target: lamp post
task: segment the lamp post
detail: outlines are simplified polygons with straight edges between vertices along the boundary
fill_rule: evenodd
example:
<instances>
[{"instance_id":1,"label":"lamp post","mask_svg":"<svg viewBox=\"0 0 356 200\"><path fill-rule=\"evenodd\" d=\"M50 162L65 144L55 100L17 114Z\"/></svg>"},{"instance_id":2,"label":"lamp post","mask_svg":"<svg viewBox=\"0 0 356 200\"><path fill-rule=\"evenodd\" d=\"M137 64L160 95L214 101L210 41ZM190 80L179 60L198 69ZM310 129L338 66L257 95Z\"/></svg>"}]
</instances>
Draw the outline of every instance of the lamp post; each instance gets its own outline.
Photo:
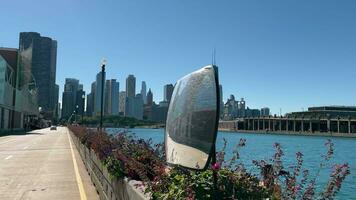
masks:
<instances>
[{"instance_id":1,"label":"lamp post","mask_svg":"<svg viewBox=\"0 0 356 200\"><path fill-rule=\"evenodd\" d=\"M100 121L100 131L102 131L103 121L103 110L104 110L103 108L104 104L103 100L104 94L104 82L105 84L104 77L106 62L106 61L104 58L101 63L101 69L102 67L101 72L101 104Z\"/></svg>"},{"instance_id":2,"label":"lamp post","mask_svg":"<svg viewBox=\"0 0 356 200\"><path fill-rule=\"evenodd\" d=\"M81 117L81 122L83 125L83 120L84 110L85 100L85 96L86 95L82 94L82 104Z\"/></svg>"},{"instance_id":3,"label":"lamp post","mask_svg":"<svg viewBox=\"0 0 356 200\"><path fill-rule=\"evenodd\" d=\"M75 116L75 121L77 124L77 117L76 119L77 116L76 115L79 114L79 105L76 105L75 114L76 112Z\"/></svg>"}]
</instances>

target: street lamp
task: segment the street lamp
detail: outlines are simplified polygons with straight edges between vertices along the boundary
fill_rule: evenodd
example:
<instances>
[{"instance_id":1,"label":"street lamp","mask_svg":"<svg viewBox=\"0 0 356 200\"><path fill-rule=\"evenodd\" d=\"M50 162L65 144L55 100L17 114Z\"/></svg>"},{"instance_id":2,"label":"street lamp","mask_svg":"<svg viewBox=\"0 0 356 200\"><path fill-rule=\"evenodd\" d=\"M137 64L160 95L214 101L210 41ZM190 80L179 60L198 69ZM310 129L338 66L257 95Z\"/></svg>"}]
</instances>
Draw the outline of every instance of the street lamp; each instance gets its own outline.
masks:
<instances>
[{"instance_id":1,"label":"street lamp","mask_svg":"<svg viewBox=\"0 0 356 200\"><path fill-rule=\"evenodd\" d=\"M105 84L104 77L106 63L106 59L102 59L101 66L102 71L101 72L101 85L102 83L101 88L101 104L100 121L100 131L102 131L103 121L103 111L104 109L103 110L104 101L103 103L104 91L104 82Z\"/></svg>"},{"instance_id":2,"label":"street lamp","mask_svg":"<svg viewBox=\"0 0 356 200\"><path fill-rule=\"evenodd\" d=\"M76 115L79 114L79 105L76 105L76 107L75 114L76 112L75 119L75 120L77 124L77 120Z\"/></svg>"},{"instance_id":3,"label":"street lamp","mask_svg":"<svg viewBox=\"0 0 356 200\"><path fill-rule=\"evenodd\" d=\"M81 111L81 122L83 125L83 120L84 110L85 100L85 96L83 92L82 97L82 103L83 109Z\"/></svg>"},{"instance_id":4,"label":"street lamp","mask_svg":"<svg viewBox=\"0 0 356 200\"><path fill-rule=\"evenodd\" d=\"M73 112L74 116L74 121L76 124L77 119L76 121L76 111Z\"/></svg>"}]
</instances>

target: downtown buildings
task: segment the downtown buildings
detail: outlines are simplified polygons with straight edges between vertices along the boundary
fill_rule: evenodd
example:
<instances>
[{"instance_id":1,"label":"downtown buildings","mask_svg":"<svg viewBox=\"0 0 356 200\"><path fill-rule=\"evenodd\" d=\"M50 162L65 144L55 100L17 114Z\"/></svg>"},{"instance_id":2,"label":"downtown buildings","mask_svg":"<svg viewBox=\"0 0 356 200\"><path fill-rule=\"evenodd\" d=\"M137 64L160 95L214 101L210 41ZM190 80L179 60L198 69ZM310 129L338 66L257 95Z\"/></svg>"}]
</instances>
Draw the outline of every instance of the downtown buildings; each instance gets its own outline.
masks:
<instances>
[{"instance_id":1,"label":"downtown buildings","mask_svg":"<svg viewBox=\"0 0 356 200\"><path fill-rule=\"evenodd\" d=\"M119 115L119 82L116 82L116 79L112 79L110 80L106 80L105 91L105 100L104 113L107 115Z\"/></svg>"},{"instance_id":2,"label":"downtown buildings","mask_svg":"<svg viewBox=\"0 0 356 200\"><path fill-rule=\"evenodd\" d=\"M269 116L270 112L269 108L266 107L261 109L262 110L256 109L251 109L247 107L244 98L240 98L242 99L240 101L236 100L234 95L230 95L230 98L228 98L225 104L221 102L224 106L223 105L223 109L221 113L221 119L224 120L232 120L238 118L254 117L265 116Z\"/></svg>"},{"instance_id":3,"label":"downtown buildings","mask_svg":"<svg viewBox=\"0 0 356 200\"><path fill-rule=\"evenodd\" d=\"M106 80L106 74L104 74L104 80L102 80L102 75L100 71L96 77L96 81L91 84L91 92L87 95L86 112L86 116L99 116L101 109L101 96L103 90L103 103L104 110L103 114L107 116L120 115L118 116L130 117L142 120L142 119L160 122L165 122L168 110L169 102L170 102L174 87L171 83L164 86L164 100L156 104L153 100L153 94L150 88L147 93L147 86L145 81L141 81L141 89L139 93L136 93L136 77L132 74L128 75L126 79L125 91L120 91L119 82L115 79ZM102 81L105 81L104 90L102 89ZM62 103L64 108L66 103Z\"/></svg>"},{"instance_id":4,"label":"downtown buildings","mask_svg":"<svg viewBox=\"0 0 356 200\"><path fill-rule=\"evenodd\" d=\"M70 117L74 114L76 114L80 112L82 114L84 109L83 108L84 104L83 103L83 97L81 97L85 94L83 90L83 85L79 84L79 80L71 78L66 78L65 82L64 89L62 96L62 118L68 118Z\"/></svg>"},{"instance_id":5,"label":"downtown buildings","mask_svg":"<svg viewBox=\"0 0 356 200\"><path fill-rule=\"evenodd\" d=\"M21 32L19 42L19 61L21 70L28 71L33 77L36 83L36 87L38 88L38 106L41 107L43 114L46 119L51 119L55 117L56 110L58 106L58 85L56 85L56 71L57 49L57 41L50 38L41 36L39 33L33 32ZM26 84L32 78L29 76L25 76L19 80L19 84L22 85Z\"/></svg>"},{"instance_id":6,"label":"downtown buildings","mask_svg":"<svg viewBox=\"0 0 356 200\"><path fill-rule=\"evenodd\" d=\"M3 130L46 126L45 122L39 119L43 117L48 120L53 120L58 112L58 95L59 87L55 84L56 76L57 42L48 37L42 37L39 33L31 32L20 32L19 48L0 48L0 128Z\"/></svg>"}]
</instances>

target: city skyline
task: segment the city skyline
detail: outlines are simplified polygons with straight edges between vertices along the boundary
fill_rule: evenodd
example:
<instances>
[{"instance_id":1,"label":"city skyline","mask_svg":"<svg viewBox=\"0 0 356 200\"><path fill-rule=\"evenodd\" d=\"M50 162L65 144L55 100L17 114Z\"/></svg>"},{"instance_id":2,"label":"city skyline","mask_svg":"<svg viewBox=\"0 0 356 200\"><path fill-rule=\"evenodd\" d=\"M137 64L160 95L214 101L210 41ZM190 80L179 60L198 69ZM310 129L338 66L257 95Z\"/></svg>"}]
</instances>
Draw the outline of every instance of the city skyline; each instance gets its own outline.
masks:
<instances>
[{"instance_id":1,"label":"city skyline","mask_svg":"<svg viewBox=\"0 0 356 200\"><path fill-rule=\"evenodd\" d=\"M356 85L352 83L356 62L354 56L356 49L354 11L356 4L350 1L339 3L331 1L320 1L299 3L278 1L266 3L253 3L236 2L229 4L222 4L204 1L204 9L199 9L202 1L192 2L174 2L170 4L162 2L158 5L152 5L146 2L101 3L97 2L88 3L83 7L79 2L67 1L52 3L43 2L35 7L29 2L24 2L20 5L15 1L3 3L7 9L0 16L12 16L7 22L7 31L1 33L0 46L18 48L18 36L20 32L34 31L58 41L57 58L57 84L61 86L59 93L62 94L65 78L77 78L83 83L85 91L90 91L90 85L100 68L100 61L102 57L108 58L107 79L116 79L123 85L125 79L128 74L135 74L138 85L144 80L154 93L154 100L157 102L163 98L163 84L174 83L180 77L203 66L210 64L212 49L216 48L217 52L216 57L219 68L220 82L223 86L224 94L224 103L231 93L238 98L244 97L252 108L270 107L272 113L279 113L281 108L283 113L301 110L311 106L334 105L355 105L356 94L347 91L355 91ZM53 6L67 15L53 13L51 19L44 17ZM19 13L24 13L29 8L33 8L33 16L14 15L8 11L15 10ZM210 16L205 13L218 13ZM135 92L139 93L139 86Z\"/></svg>"}]
</instances>

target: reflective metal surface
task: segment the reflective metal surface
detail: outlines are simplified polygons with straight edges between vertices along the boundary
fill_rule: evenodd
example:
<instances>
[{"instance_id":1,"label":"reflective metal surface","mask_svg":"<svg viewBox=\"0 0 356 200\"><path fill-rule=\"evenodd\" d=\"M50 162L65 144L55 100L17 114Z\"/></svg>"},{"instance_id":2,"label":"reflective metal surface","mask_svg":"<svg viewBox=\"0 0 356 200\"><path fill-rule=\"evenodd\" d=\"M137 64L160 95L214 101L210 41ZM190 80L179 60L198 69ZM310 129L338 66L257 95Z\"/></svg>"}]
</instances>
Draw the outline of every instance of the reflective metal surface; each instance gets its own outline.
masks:
<instances>
[{"instance_id":1,"label":"reflective metal surface","mask_svg":"<svg viewBox=\"0 0 356 200\"><path fill-rule=\"evenodd\" d=\"M174 89L168 112L165 137L166 153L167 163L179 165L189 168L198 169L205 169L209 160L213 145L215 144L218 120L217 115L219 103L218 98L218 88L217 67L213 66L207 66L188 75L178 81Z\"/></svg>"}]
</instances>

